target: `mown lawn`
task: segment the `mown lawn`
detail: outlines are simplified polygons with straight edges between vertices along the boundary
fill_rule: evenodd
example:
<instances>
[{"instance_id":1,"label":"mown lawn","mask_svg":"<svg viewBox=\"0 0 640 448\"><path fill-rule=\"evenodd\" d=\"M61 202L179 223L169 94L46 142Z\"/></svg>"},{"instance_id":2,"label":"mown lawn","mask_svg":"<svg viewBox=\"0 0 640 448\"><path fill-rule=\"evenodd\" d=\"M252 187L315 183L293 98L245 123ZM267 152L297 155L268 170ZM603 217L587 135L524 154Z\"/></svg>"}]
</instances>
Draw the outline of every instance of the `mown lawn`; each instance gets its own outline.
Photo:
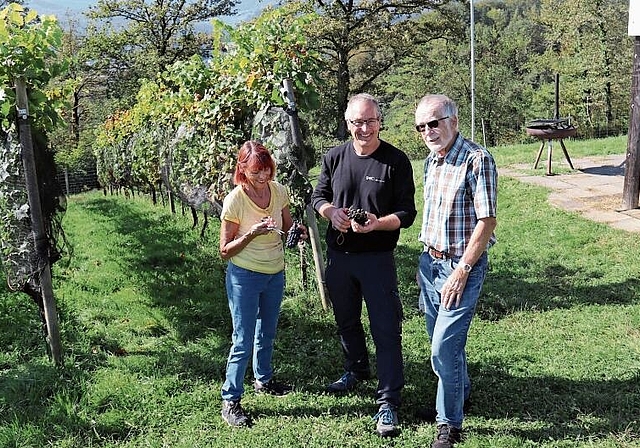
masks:
<instances>
[{"instance_id":1,"label":"mown lawn","mask_svg":"<svg viewBox=\"0 0 640 448\"><path fill-rule=\"evenodd\" d=\"M373 433L375 382L369 382L356 392L340 398L324 394L324 386L342 373L342 358L331 313L323 310L313 281L311 254L307 251L309 285L302 285L298 252L288 251L287 287L274 360L278 377L295 385L295 393L285 397L256 396L249 388L242 403L255 419L253 428L232 430L220 418L220 392L230 341L231 323L224 293L224 266L217 253L218 221L211 220L202 240L188 213L170 214L168 206L153 205L147 196L127 197L91 192L69 198L64 224L73 254L54 266L54 283L65 355L63 368L54 367L48 359L36 306L25 295L0 289L0 447L407 447L430 446L435 434L434 425L420 420L418 409L432 405L436 383L429 364L429 347L423 319L417 308L416 264L420 248L417 241L419 223L403 233L397 254L401 291L405 306L404 337L406 385L401 413L402 432L396 439L382 440ZM473 408L465 423L466 437L459 447L640 447L640 236L616 230L547 205L547 190L504 177L500 179L498 243L491 251L491 268L467 345L473 384ZM572 157L625 152L625 138L566 144ZM533 161L537 144L492 149L499 166ZM416 180L420 179L421 163L416 161Z\"/></svg>"}]
</instances>

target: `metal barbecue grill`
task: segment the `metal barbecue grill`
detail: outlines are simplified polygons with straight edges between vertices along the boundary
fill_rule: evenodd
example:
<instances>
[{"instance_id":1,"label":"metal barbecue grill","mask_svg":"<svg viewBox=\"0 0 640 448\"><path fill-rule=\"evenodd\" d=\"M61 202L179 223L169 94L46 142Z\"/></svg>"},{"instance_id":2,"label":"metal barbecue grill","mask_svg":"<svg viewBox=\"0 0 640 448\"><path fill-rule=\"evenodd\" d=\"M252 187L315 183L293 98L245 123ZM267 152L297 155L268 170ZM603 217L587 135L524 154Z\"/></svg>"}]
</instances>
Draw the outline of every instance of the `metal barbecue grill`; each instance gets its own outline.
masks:
<instances>
[{"instance_id":1,"label":"metal barbecue grill","mask_svg":"<svg viewBox=\"0 0 640 448\"><path fill-rule=\"evenodd\" d=\"M554 139L559 141L565 157L571 169L574 169L573 165L563 141L564 138L575 136L577 132L576 127L571 124L570 118L559 118L559 75L556 74L555 83L555 113L553 119L538 119L530 121L526 127L527 134L541 140L541 144L534 163L534 169L537 169L538 164L546 143L548 147L547 156L547 175L552 175L551 164L553 147L552 142Z\"/></svg>"}]
</instances>

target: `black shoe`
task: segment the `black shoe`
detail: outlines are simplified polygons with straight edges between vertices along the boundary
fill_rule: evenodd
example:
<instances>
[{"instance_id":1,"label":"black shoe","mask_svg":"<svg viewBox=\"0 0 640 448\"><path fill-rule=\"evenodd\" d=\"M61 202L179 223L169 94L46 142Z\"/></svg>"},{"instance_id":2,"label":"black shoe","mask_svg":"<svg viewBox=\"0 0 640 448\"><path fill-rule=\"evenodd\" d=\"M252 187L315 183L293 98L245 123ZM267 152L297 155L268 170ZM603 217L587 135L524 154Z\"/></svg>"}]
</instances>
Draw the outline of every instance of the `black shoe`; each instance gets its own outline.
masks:
<instances>
[{"instance_id":1,"label":"black shoe","mask_svg":"<svg viewBox=\"0 0 640 448\"><path fill-rule=\"evenodd\" d=\"M461 440L461 429L451 426L447 424L440 424L437 426L438 432L436 439L432 444L432 448L450 448L452 447Z\"/></svg>"},{"instance_id":2,"label":"black shoe","mask_svg":"<svg viewBox=\"0 0 640 448\"><path fill-rule=\"evenodd\" d=\"M249 417L245 413L241 406L240 401L230 401L224 400L221 414L225 422L234 427L248 426L250 423Z\"/></svg>"},{"instance_id":3,"label":"black shoe","mask_svg":"<svg viewBox=\"0 0 640 448\"><path fill-rule=\"evenodd\" d=\"M348 392L354 390L360 381L354 372L345 372L341 378L327 386L327 392L337 393Z\"/></svg>"},{"instance_id":4,"label":"black shoe","mask_svg":"<svg viewBox=\"0 0 640 448\"><path fill-rule=\"evenodd\" d=\"M380 405L379 411L373 418L376 422L376 432L383 437L392 437L397 435L398 431L398 420L396 407L386 404Z\"/></svg>"},{"instance_id":5,"label":"black shoe","mask_svg":"<svg viewBox=\"0 0 640 448\"><path fill-rule=\"evenodd\" d=\"M436 422L437 412L435 408L420 408L416 413L417 417L421 420L432 423ZM468 414L471 408L472 403L470 398L464 399L463 410L464 415Z\"/></svg>"},{"instance_id":6,"label":"black shoe","mask_svg":"<svg viewBox=\"0 0 640 448\"><path fill-rule=\"evenodd\" d=\"M292 391L292 387L288 385L280 383L272 379L267 382L263 383L257 380L254 381L254 391L257 393L263 393L276 396L284 396Z\"/></svg>"}]
</instances>

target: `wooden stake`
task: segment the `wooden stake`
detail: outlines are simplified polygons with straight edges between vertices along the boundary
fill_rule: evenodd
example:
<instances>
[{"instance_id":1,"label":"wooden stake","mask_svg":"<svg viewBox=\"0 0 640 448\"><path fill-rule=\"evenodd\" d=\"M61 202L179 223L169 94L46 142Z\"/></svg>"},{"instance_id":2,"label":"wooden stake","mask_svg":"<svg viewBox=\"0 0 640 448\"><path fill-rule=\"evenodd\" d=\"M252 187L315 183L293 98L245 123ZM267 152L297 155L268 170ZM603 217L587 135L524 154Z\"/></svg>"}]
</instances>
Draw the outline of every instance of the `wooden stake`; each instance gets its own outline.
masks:
<instances>
[{"instance_id":1,"label":"wooden stake","mask_svg":"<svg viewBox=\"0 0 640 448\"><path fill-rule=\"evenodd\" d=\"M634 37L634 56L632 80L631 108L628 137L628 147L626 156L624 185L623 190L623 209L628 210L638 208L639 203L640 183L640 156L639 152L640 140L640 36Z\"/></svg>"},{"instance_id":2,"label":"wooden stake","mask_svg":"<svg viewBox=\"0 0 640 448\"><path fill-rule=\"evenodd\" d=\"M29 205L30 214L37 258L40 289L42 294L47 333L46 338L50 348L50 354L55 364L60 365L62 361L62 354L55 299L53 293L49 256L49 243L44 224L39 191L34 151L29 121L28 99L26 89L26 84L24 78L18 78L15 82L18 117L18 123Z\"/></svg>"},{"instance_id":3,"label":"wooden stake","mask_svg":"<svg viewBox=\"0 0 640 448\"><path fill-rule=\"evenodd\" d=\"M306 212L307 226L314 259L316 278L323 309L327 310L331 305L326 288L324 277L324 264L322 252L321 243L315 212L309 203L306 207ZM288 111L292 132L292 136L293 142L298 148L301 153L304 149L302 136L298 120L292 81L286 78L283 82L284 93L288 104ZM307 173L307 166L297 167L306 175Z\"/></svg>"}]
</instances>

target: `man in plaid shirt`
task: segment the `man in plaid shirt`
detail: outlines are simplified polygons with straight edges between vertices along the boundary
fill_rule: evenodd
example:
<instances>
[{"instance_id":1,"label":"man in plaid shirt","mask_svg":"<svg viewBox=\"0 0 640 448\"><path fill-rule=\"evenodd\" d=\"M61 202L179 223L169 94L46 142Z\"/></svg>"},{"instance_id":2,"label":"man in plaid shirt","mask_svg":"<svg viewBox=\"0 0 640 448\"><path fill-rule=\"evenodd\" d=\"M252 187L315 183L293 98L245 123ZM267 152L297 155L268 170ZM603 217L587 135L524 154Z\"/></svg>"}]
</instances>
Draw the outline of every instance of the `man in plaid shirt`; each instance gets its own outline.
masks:
<instances>
[{"instance_id":1,"label":"man in plaid shirt","mask_svg":"<svg viewBox=\"0 0 640 448\"><path fill-rule=\"evenodd\" d=\"M422 226L419 238L424 246L419 262L418 280L421 288L420 305L425 312L427 329L431 342L431 361L433 370L438 377L435 418L438 429L438 435L431 448L448 448L460 441L464 412L469 403L471 384L467 370L465 346L470 325L488 268L487 250L495 243L497 200L497 170L494 159L486 149L463 137L458 130L458 112L455 102L443 95L427 95L420 100L415 113L416 128L430 151L424 166L424 206Z\"/></svg>"}]
</instances>

